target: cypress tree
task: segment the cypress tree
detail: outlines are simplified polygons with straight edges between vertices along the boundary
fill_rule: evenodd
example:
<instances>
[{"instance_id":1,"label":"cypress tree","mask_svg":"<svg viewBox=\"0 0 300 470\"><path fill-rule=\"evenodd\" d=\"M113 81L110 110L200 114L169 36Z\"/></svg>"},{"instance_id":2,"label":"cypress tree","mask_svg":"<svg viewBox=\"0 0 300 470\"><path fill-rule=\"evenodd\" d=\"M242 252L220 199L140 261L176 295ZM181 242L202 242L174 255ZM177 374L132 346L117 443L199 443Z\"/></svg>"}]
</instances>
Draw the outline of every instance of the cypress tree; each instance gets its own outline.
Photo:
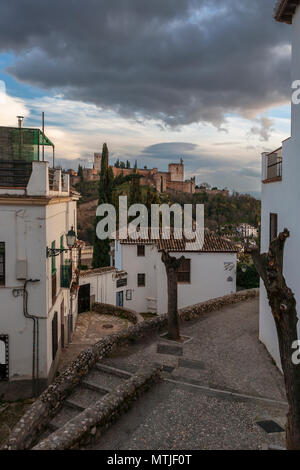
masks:
<instances>
[{"instance_id":1,"label":"cypress tree","mask_svg":"<svg viewBox=\"0 0 300 470\"><path fill-rule=\"evenodd\" d=\"M109 165L109 154L106 142L103 146L101 165L101 169L99 185L98 200L98 205L108 203L112 203L112 196L113 184L114 178L112 169ZM101 240L97 237L96 233L96 229L98 222L103 218L99 217L95 217L94 238L93 266L93 268L105 267L110 265L110 239Z\"/></svg>"}]
</instances>

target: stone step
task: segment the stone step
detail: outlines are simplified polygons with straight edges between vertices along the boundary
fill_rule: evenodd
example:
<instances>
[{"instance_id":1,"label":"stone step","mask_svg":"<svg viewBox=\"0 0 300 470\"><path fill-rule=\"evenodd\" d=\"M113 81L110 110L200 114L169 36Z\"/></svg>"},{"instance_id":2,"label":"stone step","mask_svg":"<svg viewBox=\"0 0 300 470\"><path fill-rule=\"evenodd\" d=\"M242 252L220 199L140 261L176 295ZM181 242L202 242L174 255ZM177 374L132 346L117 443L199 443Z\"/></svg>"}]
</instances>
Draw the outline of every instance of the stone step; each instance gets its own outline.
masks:
<instances>
[{"instance_id":1,"label":"stone step","mask_svg":"<svg viewBox=\"0 0 300 470\"><path fill-rule=\"evenodd\" d=\"M123 370L117 369L119 368L114 367L98 362L95 366L99 371L106 372L106 373L114 375L121 378L127 379L131 377L132 375L131 373Z\"/></svg>"},{"instance_id":2,"label":"stone step","mask_svg":"<svg viewBox=\"0 0 300 470\"><path fill-rule=\"evenodd\" d=\"M85 380L105 389L112 389L121 384L125 379L126 378L120 378L122 377L110 373L103 370L99 370L98 368L93 368L88 374ZM127 377L127 379L129 378L131 377Z\"/></svg>"},{"instance_id":3,"label":"stone step","mask_svg":"<svg viewBox=\"0 0 300 470\"><path fill-rule=\"evenodd\" d=\"M97 390L86 387L82 385L75 389L69 397L65 402L66 405L79 411L82 411L88 407L101 399L107 392L103 392L103 391L99 389Z\"/></svg>"},{"instance_id":4,"label":"stone step","mask_svg":"<svg viewBox=\"0 0 300 470\"><path fill-rule=\"evenodd\" d=\"M97 382L93 382L92 380L88 379L87 379L82 382L82 386L88 389L100 392L100 393L105 394L110 393L112 389L110 388L99 385Z\"/></svg>"},{"instance_id":5,"label":"stone step","mask_svg":"<svg viewBox=\"0 0 300 470\"><path fill-rule=\"evenodd\" d=\"M63 405L63 406L56 416L54 417L50 423L49 422L48 428L53 432L60 428L65 424L76 416L77 416L79 410L69 406Z\"/></svg>"}]
</instances>

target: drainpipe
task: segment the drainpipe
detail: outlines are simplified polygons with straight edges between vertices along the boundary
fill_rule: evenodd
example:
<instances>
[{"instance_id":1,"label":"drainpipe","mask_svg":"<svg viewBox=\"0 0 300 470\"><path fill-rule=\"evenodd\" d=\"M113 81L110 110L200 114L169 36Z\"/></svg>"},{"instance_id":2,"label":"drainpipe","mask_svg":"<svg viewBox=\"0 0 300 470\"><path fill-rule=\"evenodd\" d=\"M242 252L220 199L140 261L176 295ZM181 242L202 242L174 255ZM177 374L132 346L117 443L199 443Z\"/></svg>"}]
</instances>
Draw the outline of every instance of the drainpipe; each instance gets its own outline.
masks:
<instances>
[{"instance_id":1,"label":"drainpipe","mask_svg":"<svg viewBox=\"0 0 300 470\"><path fill-rule=\"evenodd\" d=\"M28 313L28 298L27 283L36 283L40 281L38 280L29 279L25 281L23 291L24 295L23 296L23 311L24 317L33 320L33 344L32 367L32 391L34 396L37 396L37 382L39 375L39 324L38 319L42 317L35 316Z\"/></svg>"}]
</instances>

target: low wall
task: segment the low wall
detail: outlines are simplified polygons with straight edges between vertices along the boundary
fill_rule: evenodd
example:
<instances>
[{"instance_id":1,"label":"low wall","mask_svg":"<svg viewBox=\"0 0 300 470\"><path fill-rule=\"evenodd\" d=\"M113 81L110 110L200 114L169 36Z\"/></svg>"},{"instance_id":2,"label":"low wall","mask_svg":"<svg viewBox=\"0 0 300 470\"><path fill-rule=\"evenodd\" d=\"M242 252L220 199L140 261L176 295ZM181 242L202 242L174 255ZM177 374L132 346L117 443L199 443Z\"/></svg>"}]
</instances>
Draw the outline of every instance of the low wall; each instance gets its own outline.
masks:
<instances>
[{"instance_id":1,"label":"low wall","mask_svg":"<svg viewBox=\"0 0 300 470\"><path fill-rule=\"evenodd\" d=\"M90 348L82 352L70 365L42 394L28 410L12 431L3 449L14 450L22 450L30 448L34 445L38 436L61 407L64 400L84 378L92 367L99 361L121 345L126 344L132 341L137 341L162 330L167 327L167 315L165 314L137 324L127 329L103 338ZM252 289L225 296L179 310L180 319L187 321L200 317L202 314L211 312L219 309L224 306L234 304L259 296L259 289Z\"/></svg>"},{"instance_id":2,"label":"low wall","mask_svg":"<svg viewBox=\"0 0 300 470\"><path fill-rule=\"evenodd\" d=\"M94 303L92 306L92 310L97 313L115 316L120 317L124 317L134 324L141 323L144 321L144 318L138 313L132 310L121 307L119 307L114 305L99 303Z\"/></svg>"},{"instance_id":3,"label":"low wall","mask_svg":"<svg viewBox=\"0 0 300 470\"><path fill-rule=\"evenodd\" d=\"M113 391L105 396L97 403L89 407L33 448L33 450L59 450L76 449L80 445L84 445L89 444L99 438L103 432L115 422L121 414L127 411L133 402L148 389L157 382L161 380L160 368L154 367L149 367L134 375L128 380L121 384Z\"/></svg>"}]
</instances>

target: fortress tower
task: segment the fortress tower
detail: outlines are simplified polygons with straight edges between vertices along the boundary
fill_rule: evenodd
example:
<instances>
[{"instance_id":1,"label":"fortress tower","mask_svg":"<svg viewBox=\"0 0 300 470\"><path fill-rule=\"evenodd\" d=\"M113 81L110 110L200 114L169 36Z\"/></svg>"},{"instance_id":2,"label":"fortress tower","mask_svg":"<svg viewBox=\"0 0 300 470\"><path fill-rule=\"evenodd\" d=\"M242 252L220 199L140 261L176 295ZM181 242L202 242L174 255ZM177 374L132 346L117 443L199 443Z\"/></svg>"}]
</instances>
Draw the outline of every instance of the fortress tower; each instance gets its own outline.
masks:
<instances>
[{"instance_id":1,"label":"fortress tower","mask_svg":"<svg viewBox=\"0 0 300 470\"><path fill-rule=\"evenodd\" d=\"M168 170L170 174L170 181L179 182L183 182L184 180L184 164L182 159L181 157L180 163L172 163L168 165Z\"/></svg>"},{"instance_id":2,"label":"fortress tower","mask_svg":"<svg viewBox=\"0 0 300 470\"><path fill-rule=\"evenodd\" d=\"M100 173L101 169L101 165L102 155L101 153L94 153L94 164L93 166L94 170L95 170Z\"/></svg>"}]
</instances>

